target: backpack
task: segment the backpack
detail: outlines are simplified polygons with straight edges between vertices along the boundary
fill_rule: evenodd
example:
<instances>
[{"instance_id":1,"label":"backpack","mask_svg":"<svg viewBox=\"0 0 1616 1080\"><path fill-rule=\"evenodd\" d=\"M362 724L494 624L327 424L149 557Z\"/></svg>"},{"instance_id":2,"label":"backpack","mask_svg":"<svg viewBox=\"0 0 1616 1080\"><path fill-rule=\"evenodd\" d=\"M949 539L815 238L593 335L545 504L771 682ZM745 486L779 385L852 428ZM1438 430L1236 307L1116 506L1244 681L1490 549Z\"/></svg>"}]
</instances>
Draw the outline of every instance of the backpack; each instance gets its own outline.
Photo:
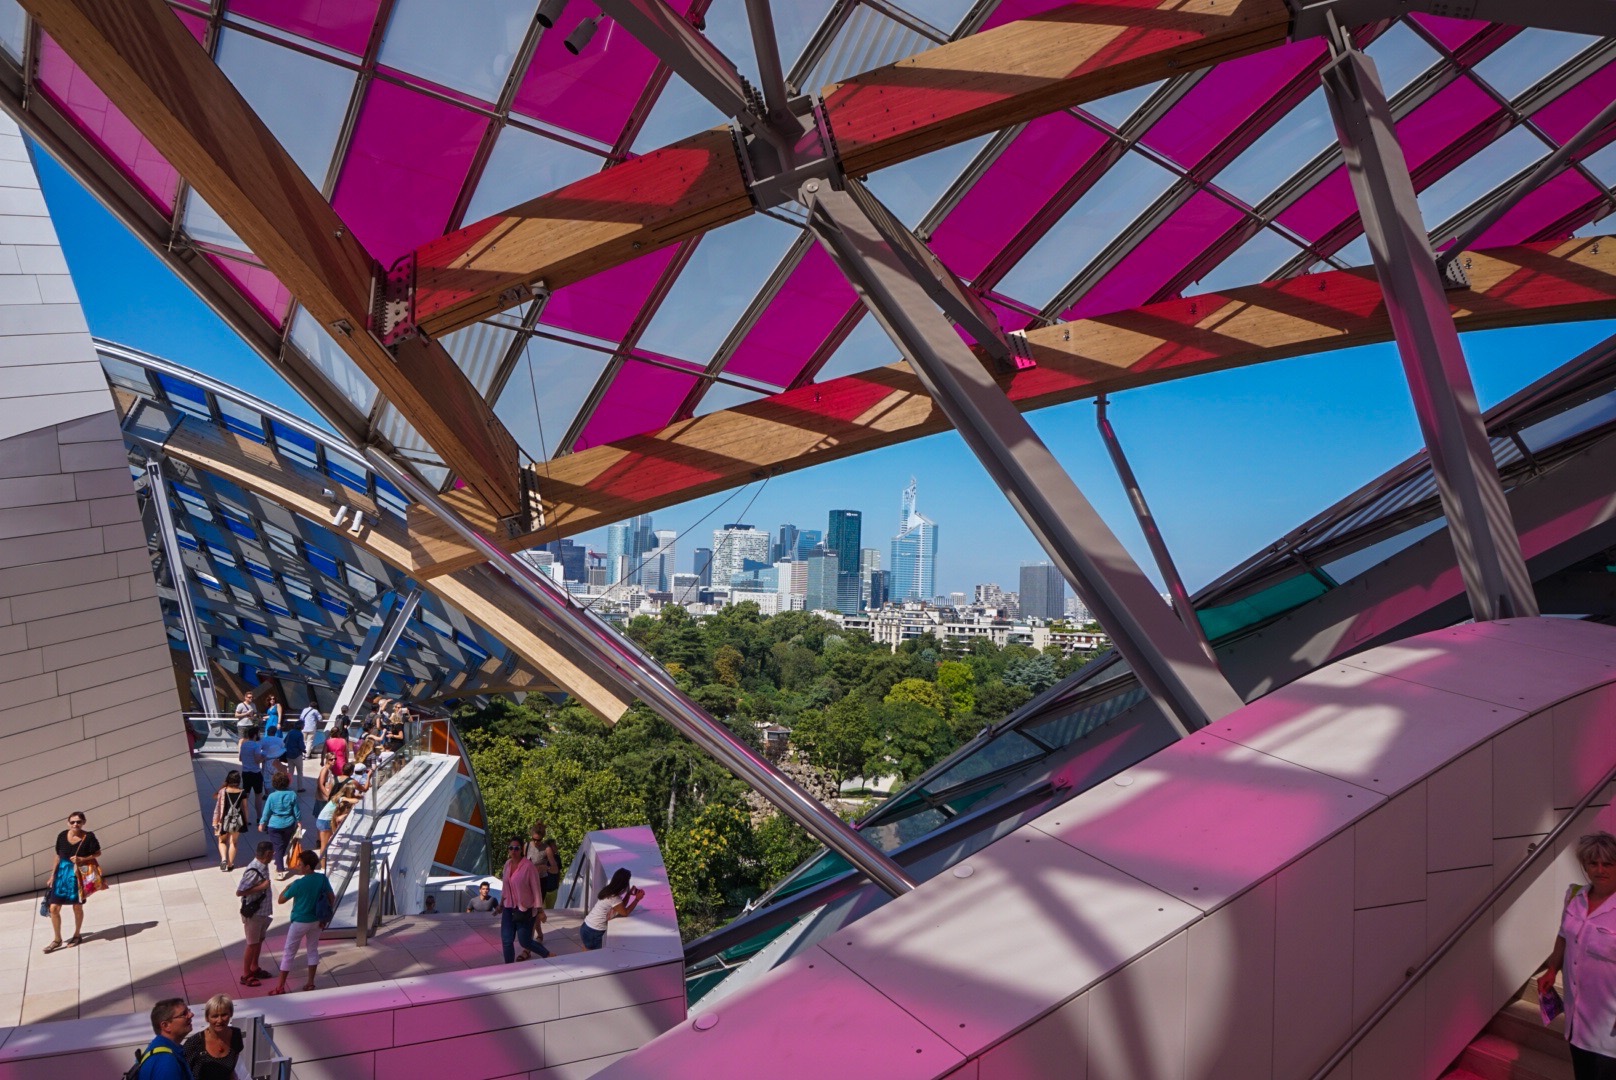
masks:
<instances>
[{"instance_id":1,"label":"backpack","mask_svg":"<svg viewBox=\"0 0 1616 1080\"><path fill-rule=\"evenodd\" d=\"M269 894L268 889L264 891L242 896L240 903L240 915L244 918L256 918L261 910L265 899ZM268 878L254 867L249 867L249 871L264 877L267 882Z\"/></svg>"},{"instance_id":2,"label":"backpack","mask_svg":"<svg viewBox=\"0 0 1616 1080\"><path fill-rule=\"evenodd\" d=\"M161 1046L146 1052L136 1049L135 1054L135 1063L123 1075L123 1080L140 1080L141 1073L144 1065L153 1055L160 1053L167 1053L172 1055L173 1051L169 1048Z\"/></svg>"},{"instance_id":3,"label":"backpack","mask_svg":"<svg viewBox=\"0 0 1616 1080\"><path fill-rule=\"evenodd\" d=\"M335 912L332 893L328 890L322 893L315 903L315 914L317 923L323 928L327 927L334 917Z\"/></svg>"}]
</instances>

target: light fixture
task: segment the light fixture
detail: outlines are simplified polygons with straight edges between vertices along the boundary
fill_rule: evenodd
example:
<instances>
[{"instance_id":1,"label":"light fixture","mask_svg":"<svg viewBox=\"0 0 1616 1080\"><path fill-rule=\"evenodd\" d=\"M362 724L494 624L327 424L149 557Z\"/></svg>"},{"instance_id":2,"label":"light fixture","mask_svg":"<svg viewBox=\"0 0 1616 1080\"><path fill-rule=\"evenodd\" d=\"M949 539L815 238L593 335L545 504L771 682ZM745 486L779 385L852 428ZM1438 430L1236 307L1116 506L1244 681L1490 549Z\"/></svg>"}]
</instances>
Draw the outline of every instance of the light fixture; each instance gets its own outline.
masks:
<instances>
[{"instance_id":1,"label":"light fixture","mask_svg":"<svg viewBox=\"0 0 1616 1080\"><path fill-rule=\"evenodd\" d=\"M567 49L572 55L577 56L589 43L595 34L598 24L598 18L590 17L581 21L566 38L564 44Z\"/></svg>"},{"instance_id":2,"label":"light fixture","mask_svg":"<svg viewBox=\"0 0 1616 1080\"><path fill-rule=\"evenodd\" d=\"M535 14L536 21L545 29L551 29L559 20L569 0L542 0Z\"/></svg>"}]
</instances>

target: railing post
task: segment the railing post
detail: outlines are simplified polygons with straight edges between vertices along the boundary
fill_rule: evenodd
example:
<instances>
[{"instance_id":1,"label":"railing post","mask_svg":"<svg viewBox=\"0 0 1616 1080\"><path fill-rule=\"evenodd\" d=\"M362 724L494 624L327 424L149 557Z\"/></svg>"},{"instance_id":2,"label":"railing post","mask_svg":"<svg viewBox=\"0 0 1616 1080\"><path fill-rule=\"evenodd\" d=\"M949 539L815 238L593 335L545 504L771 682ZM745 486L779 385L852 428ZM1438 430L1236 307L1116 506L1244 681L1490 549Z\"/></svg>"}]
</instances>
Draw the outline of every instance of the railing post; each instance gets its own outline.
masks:
<instances>
[{"instance_id":1,"label":"railing post","mask_svg":"<svg viewBox=\"0 0 1616 1080\"><path fill-rule=\"evenodd\" d=\"M358 881L356 923L356 944L362 947L366 945L369 931L370 903L369 893L372 851L372 842L368 838L359 842L357 871Z\"/></svg>"}]
</instances>

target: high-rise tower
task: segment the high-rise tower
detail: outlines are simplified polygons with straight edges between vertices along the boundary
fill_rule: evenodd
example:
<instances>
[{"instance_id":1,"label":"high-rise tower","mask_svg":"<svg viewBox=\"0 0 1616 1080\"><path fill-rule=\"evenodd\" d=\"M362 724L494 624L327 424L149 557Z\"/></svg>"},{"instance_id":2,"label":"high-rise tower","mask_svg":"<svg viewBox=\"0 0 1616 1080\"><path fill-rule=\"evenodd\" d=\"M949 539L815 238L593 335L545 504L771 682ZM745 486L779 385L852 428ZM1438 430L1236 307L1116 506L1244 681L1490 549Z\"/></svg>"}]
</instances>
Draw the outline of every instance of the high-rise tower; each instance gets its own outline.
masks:
<instances>
[{"instance_id":1,"label":"high-rise tower","mask_svg":"<svg viewBox=\"0 0 1616 1080\"><path fill-rule=\"evenodd\" d=\"M899 533L892 539L889 587L889 599L896 602L915 600L929 600L934 596L938 539L937 524L917 510L917 482L912 476L902 495L902 520Z\"/></svg>"}]
</instances>

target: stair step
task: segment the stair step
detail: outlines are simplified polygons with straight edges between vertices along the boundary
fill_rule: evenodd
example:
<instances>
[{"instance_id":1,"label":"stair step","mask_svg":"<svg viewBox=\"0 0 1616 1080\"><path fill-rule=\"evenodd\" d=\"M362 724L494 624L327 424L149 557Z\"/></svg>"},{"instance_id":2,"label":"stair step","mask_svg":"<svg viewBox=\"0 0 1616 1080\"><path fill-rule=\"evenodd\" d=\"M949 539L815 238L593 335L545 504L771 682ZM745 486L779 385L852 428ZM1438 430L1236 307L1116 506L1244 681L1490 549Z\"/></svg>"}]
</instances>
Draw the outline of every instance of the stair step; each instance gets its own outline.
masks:
<instances>
[{"instance_id":1,"label":"stair step","mask_svg":"<svg viewBox=\"0 0 1616 1080\"><path fill-rule=\"evenodd\" d=\"M1568 1055L1563 1059L1526 1047L1495 1034L1483 1033L1461 1053L1455 1066L1475 1074L1485 1080L1572 1080L1572 1070Z\"/></svg>"},{"instance_id":2,"label":"stair step","mask_svg":"<svg viewBox=\"0 0 1616 1080\"><path fill-rule=\"evenodd\" d=\"M1553 1057L1570 1061L1569 1046L1565 1039L1565 1022L1563 1016L1557 1017L1553 1024L1546 1026L1542 1024L1540 1007L1535 1000L1529 1002L1517 1000L1509 1004L1488 1023L1486 1031Z\"/></svg>"}]
</instances>

